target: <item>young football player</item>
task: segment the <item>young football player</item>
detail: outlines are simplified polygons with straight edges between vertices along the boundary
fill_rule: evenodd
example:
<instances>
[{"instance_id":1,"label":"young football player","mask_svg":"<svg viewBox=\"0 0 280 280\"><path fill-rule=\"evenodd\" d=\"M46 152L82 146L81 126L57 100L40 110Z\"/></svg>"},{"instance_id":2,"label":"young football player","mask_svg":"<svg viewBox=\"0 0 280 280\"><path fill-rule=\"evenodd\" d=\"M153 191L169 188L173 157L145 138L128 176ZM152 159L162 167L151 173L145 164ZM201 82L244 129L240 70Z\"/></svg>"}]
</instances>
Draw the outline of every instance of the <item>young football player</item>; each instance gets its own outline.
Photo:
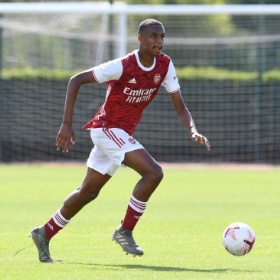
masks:
<instances>
[{"instance_id":1,"label":"young football player","mask_svg":"<svg viewBox=\"0 0 280 280\"><path fill-rule=\"evenodd\" d=\"M146 209L148 200L163 178L163 171L158 163L132 135L146 107L154 98L162 84L169 95L179 119L189 132L193 140L203 145L210 151L210 146L207 138L199 134L189 111L184 103L173 63L169 56L161 52L164 44L165 30L161 22L153 19L147 19L139 24L138 34L139 48L123 57L108 62L79 73L71 78L68 84L63 120L57 136L56 143L57 149L63 152L69 152L71 143L75 145L75 136L72 126L72 122L75 104L81 85L91 83L100 83L107 82L107 89L105 101L92 120L83 127L89 130L94 146L87 161L87 173L84 180L79 188L75 190L67 197L62 206L43 226L34 228L31 232L31 236L39 252L39 261L44 262L53 262L49 250L49 242L60 230L64 228L77 213L87 204L96 198L104 185L108 182L122 164L133 169L142 177L136 184L131 195L126 213L121 224L116 229L113 234L113 238L122 248L126 253L134 255L144 255L143 251L134 240L132 233L135 226Z\"/></svg>"}]
</instances>

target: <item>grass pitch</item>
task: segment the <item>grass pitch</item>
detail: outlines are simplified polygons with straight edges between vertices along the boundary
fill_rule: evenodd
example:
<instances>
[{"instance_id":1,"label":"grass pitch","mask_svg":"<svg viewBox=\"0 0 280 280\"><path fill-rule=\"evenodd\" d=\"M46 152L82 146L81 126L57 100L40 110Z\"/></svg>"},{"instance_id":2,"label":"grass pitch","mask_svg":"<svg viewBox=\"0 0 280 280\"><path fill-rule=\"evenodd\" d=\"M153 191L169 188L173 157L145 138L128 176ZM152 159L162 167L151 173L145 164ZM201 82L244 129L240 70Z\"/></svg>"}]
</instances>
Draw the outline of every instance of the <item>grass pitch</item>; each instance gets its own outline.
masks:
<instances>
[{"instance_id":1,"label":"grass pitch","mask_svg":"<svg viewBox=\"0 0 280 280\"><path fill-rule=\"evenodd\" d=\"M132 189L139 176L127 168L119 170L103 190L97 200L88 205L72 220L70 224L53 239L50 247L53 259L63 261L52 264L39 263L35 245L23 251L11 259L9 257L19 249L30 244L29 231L34 227L45 223L60 206L66 196L82 182L87 168L79 166L23 165L1 165L0 170L0 202L1 220L0 243L0 280L33 279L140 279L208 279L255 279L279 279L280 247L280 173L279 169L251 171L245 170L165 170L165 178L150 200L145 213L135 230L134 237L146 254L142 257L126 256L118 245L114 244L111 240L112 233L119 224L125 213ZM247 256L235 257L226 252L222 245L222 234L226 226L233 222L246 222L253 228L256 234L256 243L254 248Z\"/></svg>"}]
</instances>

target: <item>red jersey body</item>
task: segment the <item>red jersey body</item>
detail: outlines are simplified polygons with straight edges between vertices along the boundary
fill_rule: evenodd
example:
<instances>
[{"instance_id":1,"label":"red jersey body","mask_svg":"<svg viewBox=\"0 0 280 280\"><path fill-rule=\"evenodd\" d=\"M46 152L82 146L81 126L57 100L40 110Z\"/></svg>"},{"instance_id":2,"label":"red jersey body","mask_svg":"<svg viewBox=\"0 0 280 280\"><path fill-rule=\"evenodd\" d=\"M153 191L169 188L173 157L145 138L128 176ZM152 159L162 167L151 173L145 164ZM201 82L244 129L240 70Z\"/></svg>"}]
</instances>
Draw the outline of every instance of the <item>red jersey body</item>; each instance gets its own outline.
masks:
<instances>
[{"instance_id":1,"label":"red jersey body","mask_svg":"<svg viewBox=\"0 0 280 280\"><path fill-rule=\"evenodd\" d=\"M86 129L103 127L108 128L119 128L124 130L131 136L134 132L136 127L140 120L143 111L154 98L167 74L171 60L167 55L163 54L156 57L153 69L146 71L139 66L135 53L131 53L119 61L122 67L122 72L119 78L115 80L111 80L107 81L107 92L105 101L92 120L82 128Z\"/></svg>"}]
</instances>

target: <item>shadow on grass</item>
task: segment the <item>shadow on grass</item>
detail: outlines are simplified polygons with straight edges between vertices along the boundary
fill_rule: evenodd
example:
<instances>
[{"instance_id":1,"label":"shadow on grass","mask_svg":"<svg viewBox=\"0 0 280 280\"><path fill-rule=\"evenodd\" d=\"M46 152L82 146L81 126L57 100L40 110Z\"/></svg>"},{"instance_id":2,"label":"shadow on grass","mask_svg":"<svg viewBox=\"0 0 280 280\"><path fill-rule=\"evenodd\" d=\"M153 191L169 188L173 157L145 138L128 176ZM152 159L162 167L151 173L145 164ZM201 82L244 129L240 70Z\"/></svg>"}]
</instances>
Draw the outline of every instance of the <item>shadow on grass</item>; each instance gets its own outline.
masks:
<instances>
[{"instance_id":1,"label":"shadow on grass","mask_svg":"<svg viewBox=\"0 0 280 280\"><path fill-rule=\"evenodd\" d=\"M103 264L85 263L81 263L71 262L73 263L65 262L61 262L64 264L84 265L89 266L95 266L110 267L114 269L120 268L124 269L147 270L153 271L174 272L189 272L210 273L222 273L230 271L233 272L255 272L251 270L242 270L226 268L216 269L191 269L180 267L157 266L141 265L129 265L131 264L123 265L109 265Z\"/></svg>"},{"instance_id":2,"label":"shadow on grass","mask_svg":"<svg viewBox=\"0 0 280 280\"><path fill-rule=\"evenodd\" d=\"M228 269L215 269L211 270L203 269L191 269L180 267L175 267L157 266L139 265L107 265L110 266L116 266L122 268L133 269L148 270L157 271L182 272L187 272L185 271L194 272L207 272L207 273L211 272L215 273L224 272L228 271Z\"/></svg>"}]
</instances>

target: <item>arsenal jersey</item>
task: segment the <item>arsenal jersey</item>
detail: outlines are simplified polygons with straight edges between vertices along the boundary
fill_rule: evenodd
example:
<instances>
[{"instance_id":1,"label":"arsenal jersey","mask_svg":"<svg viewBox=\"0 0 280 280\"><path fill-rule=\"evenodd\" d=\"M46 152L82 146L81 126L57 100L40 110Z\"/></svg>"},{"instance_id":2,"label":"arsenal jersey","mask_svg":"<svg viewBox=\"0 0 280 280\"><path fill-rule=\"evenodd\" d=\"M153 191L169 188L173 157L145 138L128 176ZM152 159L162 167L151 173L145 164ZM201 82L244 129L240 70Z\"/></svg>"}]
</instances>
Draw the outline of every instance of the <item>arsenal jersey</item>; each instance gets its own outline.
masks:
<instances>
[{"instance_id":1,"label":"arsenal jersey","mask_svg":"<svg viewBox=\"0 0 280 280\"><path fill-rule=\"evenodd\" d=\"M152 66L148 68L142 65L139 59L138 50L136 50L124 57L116 59L92 68L93 75L98 83L107 82L107 91L105 101L91 121L82 128L86 129L103 127L110 128L119 128L124 130L131 136L140 120L143 111L147 106L155 97L161 85L163 85L168 93L174 93L180 89L176 75L174 66L169 56L162 54L154 58L154 62Z\"/></svg>"}]
</instances>

